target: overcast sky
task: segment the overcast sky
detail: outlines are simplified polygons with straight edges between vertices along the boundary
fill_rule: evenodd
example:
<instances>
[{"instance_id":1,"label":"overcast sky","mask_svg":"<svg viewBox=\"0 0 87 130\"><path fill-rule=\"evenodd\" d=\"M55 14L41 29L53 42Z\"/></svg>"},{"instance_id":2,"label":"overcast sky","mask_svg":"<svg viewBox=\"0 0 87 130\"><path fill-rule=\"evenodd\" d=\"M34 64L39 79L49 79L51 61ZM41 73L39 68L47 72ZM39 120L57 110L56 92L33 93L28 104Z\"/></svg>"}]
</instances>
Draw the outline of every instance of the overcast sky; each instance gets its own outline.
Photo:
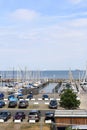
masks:
<instances>
[{"instance_id":1,"label":"overcast sky","mask_svg":"<svg viewBox=\"0 0 87 130\"><path fill-rule=\"evenodd\" d=\"M5 70L11 68L18 68L19 66L22 68L26 67L30 70L66 70L70 68L73 69L84 69L86 65L87 59L86 55L87 53L87 0L0 0L0 70Z\"/></svg>"}]
</instances>

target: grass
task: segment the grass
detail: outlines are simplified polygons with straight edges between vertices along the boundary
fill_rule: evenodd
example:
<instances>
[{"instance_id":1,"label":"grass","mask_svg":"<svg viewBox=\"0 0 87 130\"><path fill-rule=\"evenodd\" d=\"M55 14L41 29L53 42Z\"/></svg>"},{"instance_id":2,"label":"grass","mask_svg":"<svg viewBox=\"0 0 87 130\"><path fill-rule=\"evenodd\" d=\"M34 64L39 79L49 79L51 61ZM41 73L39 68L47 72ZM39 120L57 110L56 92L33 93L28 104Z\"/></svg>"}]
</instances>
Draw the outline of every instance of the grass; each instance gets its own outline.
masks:
<instances>
[{"instance_id":1,"label":"grass","mask_svg":"<svg viewBox=\"0 0 87 130\"><path fill-rule=\"evenodd\" d=\"M1 123L0 126L0 130L35 130L33 129L38 130L50 130L50 125L48 124L42 124L42 125L39 123L32 124L26 123L17 124L13 123Z\"/></svg>"}]
</instances>

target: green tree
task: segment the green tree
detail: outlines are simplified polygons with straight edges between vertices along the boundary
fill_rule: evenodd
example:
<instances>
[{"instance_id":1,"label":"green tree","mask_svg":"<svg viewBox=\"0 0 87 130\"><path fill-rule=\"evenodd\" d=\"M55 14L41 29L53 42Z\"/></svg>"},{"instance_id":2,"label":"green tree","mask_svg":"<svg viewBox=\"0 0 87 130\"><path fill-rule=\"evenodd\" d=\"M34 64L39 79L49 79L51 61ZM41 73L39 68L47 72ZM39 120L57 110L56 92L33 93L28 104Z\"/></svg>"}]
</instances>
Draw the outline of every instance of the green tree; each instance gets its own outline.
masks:
<instances>
[{"instance_id":1,"label":"green tree","mask_svg":"<svg viewBox=\"0 0 87 130\"><path fill-rule=\"evenodd\" d=\"M74 109L78 108L80 104L80 100L77 100L77 96L76 93L72 92L74 91L70 89L68 89L64 90L64 91L60 96L60 106L66 109Z\"/></svg>"},{"instance_id":2,"label":"green tree","mask_svg":"<svg viewBox=\"0 0 87 130\"><path fill-rule=\"evenodd\" d=\"M65 129L66 130L72 130L71 126L70 126Z\"/></svg>"},{"instance_id":3,"label":"green tree","mask_svg":"<svg viewBox=\"0 0 87 130\"><path fill-rule=\"evenodd\" d=\"M78 129L72 129L72 126L67 127L65 130L80 130Z\"/></svg>"}]
</instances>

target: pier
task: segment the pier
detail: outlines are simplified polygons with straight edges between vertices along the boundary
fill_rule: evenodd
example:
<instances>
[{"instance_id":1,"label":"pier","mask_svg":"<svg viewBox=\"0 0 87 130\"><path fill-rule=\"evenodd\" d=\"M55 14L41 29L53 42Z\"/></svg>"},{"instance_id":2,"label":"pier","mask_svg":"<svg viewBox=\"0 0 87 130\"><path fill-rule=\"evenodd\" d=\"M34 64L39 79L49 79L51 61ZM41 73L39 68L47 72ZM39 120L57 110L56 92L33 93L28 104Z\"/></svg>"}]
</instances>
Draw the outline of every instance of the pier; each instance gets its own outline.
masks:
<instances>
[{"instance_id":1,"label":"pier","mask_svg":"<svg viewBox=\"0 0 87 130\"><path fill-rule=\"evenodd\" d=\"M43 78L43 80L42 78L38 80L42 80L44 81L45 80L50 83L55 83L62 82L66 80L69 80L67 79L63 79L51 78L46 78L48 79ZM0 82L18 82L16 81L20 82L24 81L22 79L18 79L14 78L16 79L10 78L11 79L7 78L0 78ZM30 80L36 81L37 80L33 78L33 79ZM27 82L29 79L26 79ZM78 80L78 79L77 78L77 80Z\"/></svg>"}]
</instances>

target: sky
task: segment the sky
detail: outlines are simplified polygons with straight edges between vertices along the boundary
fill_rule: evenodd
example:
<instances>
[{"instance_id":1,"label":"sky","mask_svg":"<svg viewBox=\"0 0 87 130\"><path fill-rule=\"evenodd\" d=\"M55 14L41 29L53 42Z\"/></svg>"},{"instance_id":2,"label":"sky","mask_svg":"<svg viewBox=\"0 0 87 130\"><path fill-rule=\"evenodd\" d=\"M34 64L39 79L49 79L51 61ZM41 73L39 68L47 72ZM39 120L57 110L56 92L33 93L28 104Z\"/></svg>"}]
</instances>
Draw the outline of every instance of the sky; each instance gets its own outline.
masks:
<instances>
[{"instance_id":1,"label":"sky","mask_svg":"<svg viewBox=\"0 0 87 130\"><path fill-rule=\"evenodd\" d=\"M0 70L5 70L14 68L17 69L21 67L23 70L26 66L28 70L67 70L70 68L74 70L75 69L84 69L86 65L87 61L87 56L86 58L87 50L87 0L0 0Z\"/></svg>"}]
</instances>

